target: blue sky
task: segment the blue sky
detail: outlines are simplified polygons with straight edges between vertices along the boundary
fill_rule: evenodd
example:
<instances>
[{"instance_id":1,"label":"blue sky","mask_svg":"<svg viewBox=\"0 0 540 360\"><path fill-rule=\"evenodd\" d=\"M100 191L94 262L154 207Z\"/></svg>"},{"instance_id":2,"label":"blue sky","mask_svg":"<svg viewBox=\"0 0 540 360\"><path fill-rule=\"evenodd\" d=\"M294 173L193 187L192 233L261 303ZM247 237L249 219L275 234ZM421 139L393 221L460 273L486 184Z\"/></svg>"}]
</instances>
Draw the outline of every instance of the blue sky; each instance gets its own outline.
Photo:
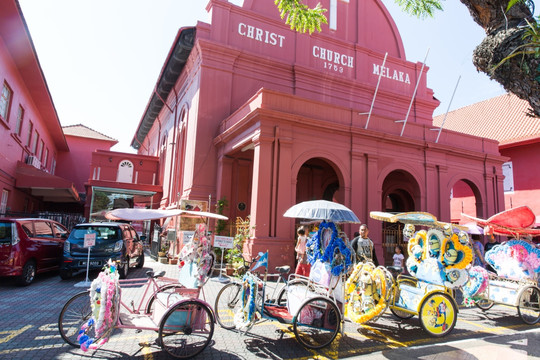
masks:
<instances>
[{"instance_id":1,"label":"blue sky","mask_svg":"<svg viewBox=\"0 0 540 360\"><path fill-rule=\"evenodd\" d=\"M191 0L19 0L58 113L63 126L80 123L121 141L111 150L127 152L135 152L129 146L179 27L195 25L198 20L209 22L205 9L207 1ZM444 2L445 10L436 14L434 19L420 20L402 13L391 0L383 0L394 19L401 34L408 61L423 61L429 47L429 53L426 63L430 68L428 75L428 84L442 104L435 111L436 115L446 112L459 75L461 79L450 108L455 109L502 94L505 90L485 74L477 72L472 64L472 52L485 36L483 30L474 23L467 10L458 0Z\"/></svg>"}]
</instances>

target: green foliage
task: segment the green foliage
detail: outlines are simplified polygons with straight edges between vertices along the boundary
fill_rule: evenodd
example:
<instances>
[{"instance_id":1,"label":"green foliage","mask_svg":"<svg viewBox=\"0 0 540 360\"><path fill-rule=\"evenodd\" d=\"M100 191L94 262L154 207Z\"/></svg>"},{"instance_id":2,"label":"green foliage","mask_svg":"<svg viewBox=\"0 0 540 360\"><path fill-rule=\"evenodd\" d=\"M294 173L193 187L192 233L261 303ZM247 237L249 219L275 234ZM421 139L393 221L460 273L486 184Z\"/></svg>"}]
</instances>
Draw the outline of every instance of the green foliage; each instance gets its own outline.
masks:
<instances>
[{"instance_id":1,"label":"green foliage","mask_svg":"<svg viewBox=\"0 0 540 360\"><path fill-rule=\"evenodd\" d=\"M228 201L225 196L216 202L215 208L216 212L216 213L222 215L224 210L228 208ZM216 234L219 235L224 231L227 226L227 221L225 220L218 220L216 224L215 231Z\"/></svg>"},{"instance_id":2,"label":"green foliage","mask_svg":"<svg viewBox=\"0 0 540 360\"><path fill-rule=\"evenodd\" d=\"M93 207L92 211L95 212L103 210L107 210L111 204L112 203L110 199L106 193L99 191L94 192Z\"/></svg>"},{"instance_id":3,"label":"green foliage","mask_svg":"<svg viewBox=\"0 0 540 360\"><path fill-rule=\"evenodd\" d=\"M291 29L299 32L312 34L316 29L319 33L321 30L321 23L328 24L327 19L324 14L327 10L323 8L319 2L316 7L311 9L300 0L276 0L274 1L278 8L282 19L286 18L286 24L290 25Z\"/></svg>"},{"instance_id":4,"label":"green foliage","mask_svg":"<svg viewBox=\"0 0 540 360\"><path fill-rule=\"evenodd\" d=\"M438 0L395 0L395 3L399 5L404 12L410 15L416 16L417 18L424 19L428 17L433 17L436 10L442 10L442 3Z\"/></svg>"}]
</instances>

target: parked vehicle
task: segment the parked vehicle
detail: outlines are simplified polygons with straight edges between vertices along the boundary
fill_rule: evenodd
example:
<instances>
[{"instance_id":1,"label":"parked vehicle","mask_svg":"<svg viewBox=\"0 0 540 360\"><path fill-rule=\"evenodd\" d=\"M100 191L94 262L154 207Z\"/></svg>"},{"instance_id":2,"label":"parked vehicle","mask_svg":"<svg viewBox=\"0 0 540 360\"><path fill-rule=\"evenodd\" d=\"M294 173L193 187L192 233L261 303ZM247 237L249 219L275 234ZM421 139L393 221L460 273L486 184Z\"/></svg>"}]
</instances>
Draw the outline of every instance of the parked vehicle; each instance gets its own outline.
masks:
<instances>
[{"instance_id":1,"label":"parked vehicle","mask_svg":"<svg viewBox=\"0 0 540 360\"><path fill-rule=\"evenodd\" d=\"M62 224L52 220L36 218L0 218L0 276L13 276L17 277L20 284L25 286L30 284L34 280L36 273L40 273L59 269L62 261L62 255L65 241L68 236L69 232Z\"/></svg>"},{"instance_id":2,"label":"parked vehicle","mask_svg":"<svg viewBox=\"0 0 540 360\"><path fill-rule=\"evenodd\" d=\"M127 277L131 265L141 269L144 264L144 255L142 243L138 235L132 226L124 223L102 222L91 223L79 224L74 227L64 244L63 257L60 273L61 278L65 280L70 278L77 272L87 269L88 253L88 248L84 247L84 242L85 238L94 238L87 235L95 234L95 245L91 247L89 269L102 269L109 259L119 262L118 268L120 277L123 279Z\"/></svg>"}]
</instances>

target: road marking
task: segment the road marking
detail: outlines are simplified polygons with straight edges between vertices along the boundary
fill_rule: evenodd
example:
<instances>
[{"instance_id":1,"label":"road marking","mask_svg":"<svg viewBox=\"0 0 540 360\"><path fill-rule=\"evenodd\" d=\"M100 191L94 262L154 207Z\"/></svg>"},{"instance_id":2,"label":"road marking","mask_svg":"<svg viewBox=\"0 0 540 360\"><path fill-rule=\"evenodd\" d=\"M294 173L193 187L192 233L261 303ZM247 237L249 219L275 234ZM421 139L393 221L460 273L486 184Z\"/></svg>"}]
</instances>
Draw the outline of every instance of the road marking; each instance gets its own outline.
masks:
<instances>
[{"instance_id":1,"label":"road marking","mask_svg":"<svg viewBox=\"0 0 540 360\"><path fill-rule=\"evenodd\" d=\"M0 331L0 335L5 334L10 334L5 337L1 338L0 339L0 343L4 343L9 341L18 335L32 327L32 325L28 325L18 330Z\"/></svg>"}]
</instances>

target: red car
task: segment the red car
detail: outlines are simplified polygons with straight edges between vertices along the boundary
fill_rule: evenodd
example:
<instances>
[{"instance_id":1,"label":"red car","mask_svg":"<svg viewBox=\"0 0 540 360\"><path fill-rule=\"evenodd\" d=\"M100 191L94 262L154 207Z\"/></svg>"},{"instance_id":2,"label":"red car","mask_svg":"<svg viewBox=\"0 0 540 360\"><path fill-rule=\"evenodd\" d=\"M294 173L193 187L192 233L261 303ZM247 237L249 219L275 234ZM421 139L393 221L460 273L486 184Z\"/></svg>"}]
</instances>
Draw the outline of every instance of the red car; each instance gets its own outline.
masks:
<instances>
[{"instance_id":1,"label":"red car","mask_svg":"<svg viewBox=\"0 0 540 360\"><path fill-rule=\"evenodd\" d=\"M61 224L55 221L46 219L32 218L17 219L13 218L0 218L0 276L15 276L20 284L25 286L30 284L34 280L36 273L40 273L59 269L62 261L64 243L70 232Z\"/></svg>"}]
</instances>

